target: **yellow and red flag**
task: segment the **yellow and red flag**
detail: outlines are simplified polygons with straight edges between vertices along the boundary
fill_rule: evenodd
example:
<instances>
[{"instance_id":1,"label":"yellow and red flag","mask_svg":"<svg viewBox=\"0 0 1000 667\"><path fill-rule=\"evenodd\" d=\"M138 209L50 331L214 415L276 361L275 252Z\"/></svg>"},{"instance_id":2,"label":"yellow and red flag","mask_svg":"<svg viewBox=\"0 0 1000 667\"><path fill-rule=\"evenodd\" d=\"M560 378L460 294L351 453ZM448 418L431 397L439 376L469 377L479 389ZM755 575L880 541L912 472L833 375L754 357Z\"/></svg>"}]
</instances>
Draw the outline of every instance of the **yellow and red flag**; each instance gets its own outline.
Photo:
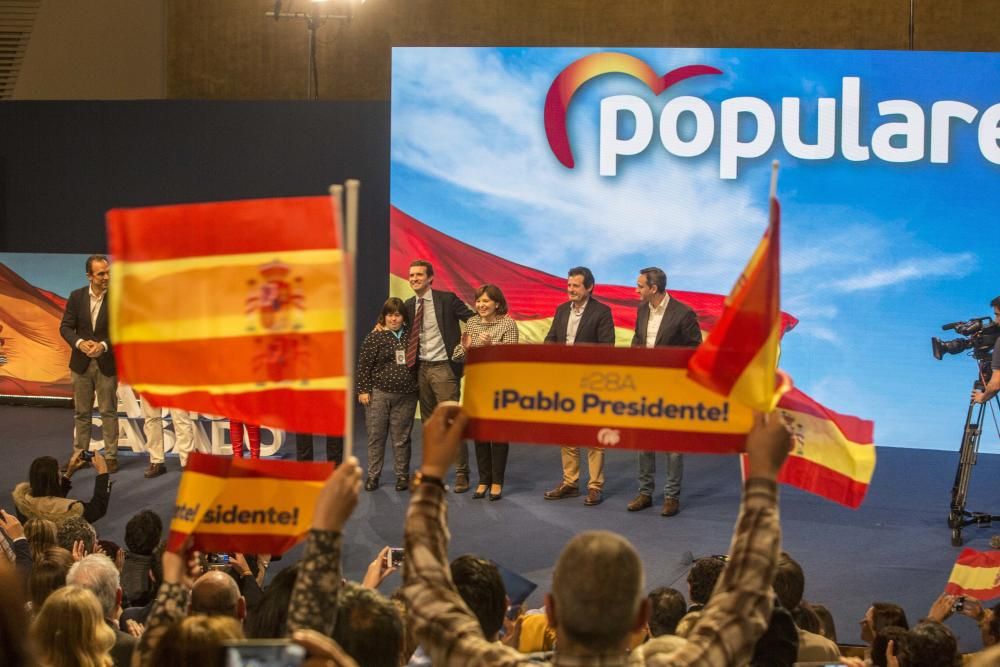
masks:
<instances>
[{"instance_id":1,"label":"yellow and red flag","mask_svg":"<svg viewBox=\"0 0 1000 667\"><path fill-rule=\"evenodd\" d=\"M345 293L341 244L332 201L326 197L305 197L112 210L107 214L109 245L114 261L110 291L110 327L119 375L154 405L176 407L294 431L335 435L343 434L346 379L343 354Z\"/></svg>"},{"instance_id":2,"label":"yellow and red flag","mask_svg":"<svg viewBox=\"0 0 1000 667\"><path fill-rule=\"evenodd\" d=\"M968 595L982 601L987 601L1000 597L1000 551L982 552L967 548L960 553L956 561L944 591L953 595Z\"/></svg>"},{"instance_id":3,"label":"yellow and red flag","mask_svg":"<svg viewBox=\"0 0 1000 667\"><path fill-rule=\"evenodd\" d=\"M777 406L792 435L794 447L779 473L778 481L815 494L851 508L859 508L867 492L876 465L876 449L874 443L874 422L832 411L817 402L796 387L781 396ZM745 454L741 460L744 477L746 476L747 461Z\"/></svg>"},{"instance_id":4,"label":"yellow and red flag","mask_svg":"<svg viewBox=\"0 0 1000 667\"><path fill-rule=\"evenodd\" d=\"M303 539L311 526L315 504L327 478L333 470L332 464L283 461L265 461L215 456L195 452L191 455L179 485L174 514L170 527L167 545L168 550L177 552L189 536L193 536L193 548L201 551L281 554Z\"/></svg>"},{"instance_id":5,"label":"yellow and red flag","mask_svg":"<svg viewBox=\"0 0 1000 667\"><path fill-rule=\"evenodd\" d=\"M727 299L718 322L698 348L689 365L689 376L700 384L762 412L771 412L782 394L790 388L790 379L777 369L779 340L784 329L780 308L780 204L773 194L770 201L770 216L768 229Z\"/></svg>"}]
</instances>

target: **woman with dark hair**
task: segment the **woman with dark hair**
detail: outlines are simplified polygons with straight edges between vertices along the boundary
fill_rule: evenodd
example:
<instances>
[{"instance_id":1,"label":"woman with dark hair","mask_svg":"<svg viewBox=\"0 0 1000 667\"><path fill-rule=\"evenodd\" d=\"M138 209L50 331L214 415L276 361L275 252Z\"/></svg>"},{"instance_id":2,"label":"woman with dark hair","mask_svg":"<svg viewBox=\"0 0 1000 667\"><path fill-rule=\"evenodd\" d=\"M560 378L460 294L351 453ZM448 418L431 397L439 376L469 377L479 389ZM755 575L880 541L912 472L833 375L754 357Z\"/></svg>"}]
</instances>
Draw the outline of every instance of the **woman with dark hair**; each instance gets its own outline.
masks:
<instances>
[{"instance_id":1,"label":"woman with dark hair","mask_svg":"<svg viewBox=\"0 0 1000 667\"><path fill-rule=\"evenodd\" d=\"M418 397L418 389L415 369L408 367L406 360L407 332L409 324L404 301L391 296L384 304L378 319L379 326L367 335L361 347L357 365L357 392L359 402L366 407L365 417L368 440L367 451L368 466L365 491L377 490L383 465L386 435L390 437L393 449L397 492L408 489L409 478L411 434Z\"/></svg>"},{"instance_id":2,"label":"woman with dark hair","mask_svg":"<svg viewBox=\"0 0 1000 667\"><path fill-rule=\"evenodd\" d=\"M476 314L467 321L461 344L456 347L453 357L456 361L464 360L466 349L480 346L518 343L519 337L517 325L509 315L507 302L501 290L496 285L484 284L475 293L475 306ZM508 443L476 441L475 446L479 479L479 483L472 498L483 498L489 491L489 499L493 501L501 499L509 447Z\"/></svg>"},{"instance_id":3,"label":"woman with dark hair","mask_svg":"<svg viewBox=\"0 0 1000 667\"><path fill-rule=\"evenodd\" d=\"M289 603L298 573L298 565L296 564L285 568L276 574L271 582L264 591L260 600L256 606L248 610L245 626L245 631L248 637L262 639L283 637L288 634L287 619Z\"/></svg>"},{"instance_id":4,"label":"woman with dark hair","mask_svg":"<svg viewBox=\"0 0 1000 667\"><path fill-rule=\"evenodd\" d=\"M66 473L60 474L58 462L55 458L47 456L36 458L29 468L29 481L17 484L12 494L19 519L23 522L32 519L47 519L55 523L58 528L68 517L81 516L90 523L94 523L106 514L111 486L106 461L100 453L93 453L93 465L97 473L92 499L86 502L65 497L71 488L70 478L83 464L81 453L77 452L71 457Z\"/></svg>"}]
</instances>

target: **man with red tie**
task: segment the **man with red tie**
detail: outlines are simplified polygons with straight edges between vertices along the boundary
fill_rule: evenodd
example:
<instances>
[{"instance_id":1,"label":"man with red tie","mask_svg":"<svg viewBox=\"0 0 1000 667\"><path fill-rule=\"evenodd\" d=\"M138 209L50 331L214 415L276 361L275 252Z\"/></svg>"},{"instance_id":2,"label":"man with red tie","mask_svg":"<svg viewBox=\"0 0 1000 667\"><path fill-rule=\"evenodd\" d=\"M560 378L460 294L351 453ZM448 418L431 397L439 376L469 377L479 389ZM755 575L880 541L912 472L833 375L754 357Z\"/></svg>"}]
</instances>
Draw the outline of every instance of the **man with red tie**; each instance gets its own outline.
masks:
<instances>
[{"instance_id":1,"label":"man with red tie","mask_svg":"<svg viewBox=\"0 0 1000 667\"><path fill-rule=\"evenodd\" d=\"M458 401L460 397L460 383L464 365L453 361L454 351L461 341L461 323L467 321L474 313L458 296L451 292L431 289L434 273L432 264L424 260L414 260L409 267L409 283L416 295L405 302L410 328L406 352L406 365L417 368L420 412L423 420L429 418L439 402L449 400ZM467 444L463 443L459 450L456 464L455 493L463 493L469 489L469 457Z\"/></svg>"}]
</instances>

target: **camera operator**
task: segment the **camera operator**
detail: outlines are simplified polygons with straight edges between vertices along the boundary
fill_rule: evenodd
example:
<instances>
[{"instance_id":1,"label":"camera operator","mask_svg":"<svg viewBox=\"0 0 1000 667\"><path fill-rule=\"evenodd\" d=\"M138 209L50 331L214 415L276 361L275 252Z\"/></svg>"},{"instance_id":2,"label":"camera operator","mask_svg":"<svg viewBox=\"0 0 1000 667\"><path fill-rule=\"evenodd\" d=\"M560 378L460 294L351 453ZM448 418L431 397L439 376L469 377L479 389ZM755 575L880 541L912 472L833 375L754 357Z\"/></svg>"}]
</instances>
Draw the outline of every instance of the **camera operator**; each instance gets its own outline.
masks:
<instances>
[{"instance_id":1,"label":"camera operator","mask_svg":"<svg viewBox=\"0 0 1000 667\"><path fill-rule=\"evenodd\" d=\"M986 384L985 391L974 390L972 393L972 400L978 403L986 403L1000 392L1000 343L994 345L991 365L992 373L989 380L983 379ZM1000 324L1000 295L990 302L994 312L995 323Z\"/></svg>"}]
</instances>

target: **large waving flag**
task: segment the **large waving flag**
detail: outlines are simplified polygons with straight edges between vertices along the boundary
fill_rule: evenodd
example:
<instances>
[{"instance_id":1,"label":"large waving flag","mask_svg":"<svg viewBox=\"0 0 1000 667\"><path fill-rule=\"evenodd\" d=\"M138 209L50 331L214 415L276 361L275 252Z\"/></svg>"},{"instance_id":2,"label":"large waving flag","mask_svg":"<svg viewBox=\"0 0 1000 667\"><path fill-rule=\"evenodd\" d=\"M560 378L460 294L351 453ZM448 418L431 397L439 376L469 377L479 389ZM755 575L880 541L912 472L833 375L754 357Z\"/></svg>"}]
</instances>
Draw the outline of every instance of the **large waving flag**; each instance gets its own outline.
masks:
<instances>
[{"instance_id":1,"label":"large waving flag","mask_svg":"<svg viewBox=\"0 0 1000 667\"><path fill-rule=\"evenodd\" d=\"M406 299L413 294L407 283L408 267L413 259L429 260L435 267L434 287L454 292L467 303L473 303L475 290L484 283L496 284L503 290L510 308L509 314L518 324L522 342L541 342L549 329L555 308L566 301L566 276L554 275L510 261L447 235L392 206L390 213L390 292ZM611 307L615 324L617 345L629 346L634 331L638 302L634 286L606 285L598 281L593 296ZM702 331L712 331L723 311L724 300L721 295L670 289L670 295L695 309ZM781 314L782 330L790 330L798 321L790 314Z\"/></svg>"},{"instance_id":2,"label":"large waving flag","mask_svg":"<svg viewBox=\"0 0 1000 667\"><path fill-rule=\"evenodd\" d=\"M773 191L770 200L769 226L757 248L727 299L718 323L690 360L689 376L707 387L762 412L771 412L780 397L790 386L787 376L777 370L779 341L782 334L780 303L780 205Z\"/></svg>"},{"instance_id":3,"label":"large waving flag","mask_svg":"<svg viewBox=\"0 0 1000 667\"><path fill-rule=\"evenodd\" d=\"M969 595L981 601L988 601L1000 597L1000 551L981 552L966 548L960 554L956 561L944 591L953 595Z\"/></svg>"},{"instance_id":4,"label":"large waving flag","mask_svg":"<svg viewBox=\"0 0 1000 667\"><path fill-rule=\"evenodd\" d=\"M852 508L858 508L865 497L874 471L876 460L873 422L829 410L798 389L793 388L782 396L777 405L792 433L794 448L780 471L778 481L791 485Z\"/></svg>"},{"instance_id":5,"label":"large waving flag","mask_svg":"<svg viewBox=\"0 0 1000 667\"><path fill-rule=\"evenodd\" d=\"M210 413L295 431L336 435L343 433L345 396L343 256L334 209L328 197L244 201L118 210L108 212L108 237L113 260L110 305L111 336L120 376L153 404Z\"/></svg>"},{"instance_id":6,"label":"large waving flag","mask_svg":"<svg viewBox=\"0 0 1000 667\"><path fill-rule=\"evenodd\" d=\"M68 367L70 348L62 338L59 330L66 299L34 286L8 267L0 263L0 394L67 397L72 397L72 384Z\"/></svg>"}]
</instances>

